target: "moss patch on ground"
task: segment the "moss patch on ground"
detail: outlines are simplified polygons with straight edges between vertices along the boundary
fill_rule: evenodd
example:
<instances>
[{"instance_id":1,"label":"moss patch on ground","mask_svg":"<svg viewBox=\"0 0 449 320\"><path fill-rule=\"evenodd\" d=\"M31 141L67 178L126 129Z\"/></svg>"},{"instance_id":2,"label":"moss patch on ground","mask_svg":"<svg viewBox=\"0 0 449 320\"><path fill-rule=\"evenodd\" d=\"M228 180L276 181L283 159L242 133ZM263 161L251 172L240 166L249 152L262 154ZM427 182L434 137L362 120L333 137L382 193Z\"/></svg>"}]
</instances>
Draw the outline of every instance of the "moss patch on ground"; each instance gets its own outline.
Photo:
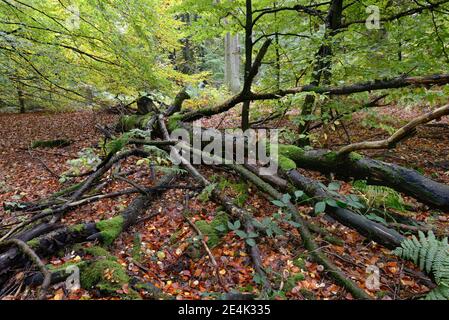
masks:
<instances>
[{"instance_id":1,"label":"moss patch on ground","mask_svg":"<svg viewBox=\"0 0 449 320\"><path fill-rule=\"evenodd\" d=\"M31 147L32 149L41 148L60 148L69 146L71 143L70 141L63 139L57 139L59 140L40 141L36 141L32 142Z\"/></svg>"}]
</instances>

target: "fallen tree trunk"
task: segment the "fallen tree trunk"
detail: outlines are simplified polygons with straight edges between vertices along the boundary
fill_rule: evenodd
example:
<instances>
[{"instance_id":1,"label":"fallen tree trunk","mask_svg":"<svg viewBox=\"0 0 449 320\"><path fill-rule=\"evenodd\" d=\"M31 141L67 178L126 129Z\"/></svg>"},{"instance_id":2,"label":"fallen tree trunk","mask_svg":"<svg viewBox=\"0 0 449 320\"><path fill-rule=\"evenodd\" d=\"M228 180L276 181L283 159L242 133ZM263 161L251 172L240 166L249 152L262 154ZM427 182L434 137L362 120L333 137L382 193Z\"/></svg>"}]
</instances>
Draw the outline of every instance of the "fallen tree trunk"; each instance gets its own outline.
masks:
<instances>
[{"instance_id":1,"label":"fallen tree trunk","mask_svg":"<svg viewBox=\"0 0 449 320\"><path fill-rule=\"evenodd\" d=\"M347 209L329 206L327 206L326 211L330 216L344 225L354 229L367 238L376 242L390 249L394 249L400 246L405 237L400 234L396 231L388 228L379 223L370 220L361 215L355 213ZM317 201L321 201L334 198L323 188L316 182L302 175L297 170L292 170L286 173L286 174L292 183L299 189L304 191L309 196L313 198Z\"/></svg>"},{"instance_id":2,"label":"fallen tree trunk","mask_svg":"<svg viewBox=\"0 0 449 320\"><path fill-rule=\"evenodd\" d=\"M63 227L50 233L41 236L26 243L41 257L51 256L60 250L74 244L89 241L100 240L109 246L122 231L126 230L137 222L139 217L146 209L154 196L162 194L165 189L163 187L167 186L175 179L176 175L167 175L161 179L152 191L149 191L149 196L142 195L135 199L122 214L114 218L96 223L86 223L75 226ZM18 249L12 248L1 254L0 255L0 285L12 267L18 267L27 262Z\"/></svg>"},{"instance_id":3,"label":"fallen tree trunk","mask_svg":"<svg viewBox=\"0 0 449 320\"><path fill-rule=\"evenodd\" d=\"M343 157L339 157L336 152L325 150L319 150L305 151L299 147L293 146L279 145L280 163L284 170L288 171L297 167L314 170L324 173L334 173L342 177L349 178L363 179L368 181L369 183L387 186L404 193L430 206L445 210L449 210L449 186L435 181L422 175L416 171L398 165L376 160L354 153L348 155Z\"/></svg>"},{"instance_id":4,"label":"fallen tree trunk","mask_svg":"<svg viewBox=\"0 0 449 320\"><path fill-rule=\"evenodd\" d=\"M326 206L326 213L342 224L357 231L368 239L373 241L390 249L396 249L405 238L396 231L376 222L370 220L365 217L354 212L349 209ZM309 197L312 204L323 201L332 200L345 202L343 198L337 198L316 181L302 175L297 170L293 170L283 173L289 180L291 184L278 176L264 176L260 178L273 186L286 192L293 192L297 189L301 190ZM249 166L248 168L253 174L257 174L257 168ZM291 185L295 188L292 190Z\"/></svg>"}]
</instances>

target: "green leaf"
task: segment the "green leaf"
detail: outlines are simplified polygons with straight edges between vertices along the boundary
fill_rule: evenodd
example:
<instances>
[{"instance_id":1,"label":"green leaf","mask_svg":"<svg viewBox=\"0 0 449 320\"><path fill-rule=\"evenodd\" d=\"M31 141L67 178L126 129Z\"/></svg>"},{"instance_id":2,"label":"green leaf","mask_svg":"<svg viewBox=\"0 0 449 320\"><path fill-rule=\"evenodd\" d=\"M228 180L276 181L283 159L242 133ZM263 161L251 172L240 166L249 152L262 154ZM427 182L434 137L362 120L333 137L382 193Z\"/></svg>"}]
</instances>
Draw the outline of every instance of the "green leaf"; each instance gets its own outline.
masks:
<instances>
[{"instance_id":1,"label":"green leaf","mask_svg":"<svg viewBox=\"0 0 449 320\"><path fill-rule=\"evenodd\" d=\"M303 197L305 194L303 191L297 190L299 191L297 191L294 193L297 200Z\"/></svg>"},{"instance_id":2,"label":"green leaf","mask_svg":"<svg viewBox=\"0 0 449 320\"><path fill-rule=\"evenodd\" d=\"M337 204L336 200L332 199L328 199L324 202L326 202L326 204L332 207L337 208L339 207L338 202Z\"/></svg>"},{"instance_id":3,"label":"green leaf","mask_svg":"<svg viewBox=\"0 0 449 320\"><path fill-rule=\"evenodd\" d=\"M287 205L283 202L278 200L273 200L272 203L277 206L281 208L285 207Z\"/></svg>"},{"instance_id":4,"label":"green leaf","mask_svg":"<svg viewBox=\"0 0 449 320\"><path fill-rule=\"evenodd\" d=\"M341 184L337 182L333 182L329 184L328 189L331 191L339 191L341 188Z\"/></svg>"},{"instance_id":5,"label":"green leaf","mask_svg":"<svg viewBox=\"0 0 449 320\"><path fill-rule=\"evenodd\" d=\"M251 239L247 239L246 242L249 246L253 247L256 246L256 241L254 239L250 238Z\"/></svg>"},{"instance_id":6,"label":"green leaf","mask_svg":"<svg viewBox=\"0 0 449 320\"><path fill-rule=\"evenodd\" d=\"M326 202L321 201L321 202L316 203L315 208L315 214L320 214L324 212L325 212L326 208Z\"/></svg>"},{"instance_id":7,"label":"green leaf","mask_svg":"<svg viewBox=\"0 0 449 320\"><path fill-rule=\"evenodd\" d=\"M241 230L235 230L236 236L237 234L240 238L244 239L248 238L248 237L247 233Z\"/></svg>"},{"instance_id":8,"label":"green leaf","mask_svg":"<svg viewBox=\"0 0 449 320\"><path fill-rule=\"evenodd\" d=\"M215 229L216 230L221 232L225 232L226 231L226 227L223 225L218 225L220 226L216 226Z\"/></svg>"}]
</instances>

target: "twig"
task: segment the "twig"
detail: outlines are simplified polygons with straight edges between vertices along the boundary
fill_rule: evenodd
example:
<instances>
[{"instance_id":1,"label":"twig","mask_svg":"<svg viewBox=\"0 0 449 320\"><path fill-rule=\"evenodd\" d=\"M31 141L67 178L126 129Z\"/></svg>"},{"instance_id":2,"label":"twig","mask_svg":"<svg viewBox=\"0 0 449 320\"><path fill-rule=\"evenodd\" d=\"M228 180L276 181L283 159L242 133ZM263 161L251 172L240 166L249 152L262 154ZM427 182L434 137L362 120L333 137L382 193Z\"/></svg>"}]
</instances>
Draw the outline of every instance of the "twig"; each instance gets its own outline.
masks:
<instances>
[{"instance_id":1,"label":"twig","mask_svg":"<svg viewBox=\"0 0 449 320\"><path fill-rule=\"evenodd\" d=\"M220 274L220 268L210 249L205 240L204 235L198 227L187 217L185 213L183 215L185 219L192 228L198 235L202 244L208 255L215 269L217 279L220 284L223 288L225 292L229 292L229 291L223 279Z\"/></svg>"},{"instance_id":2,"label":"twig","mask_svg":"<svg viewBox=\"0 0 449 320\"><path fill-rule=\"evenodd\" d=\"M31 158L33 158L39 161L46 171L48 172L54 177L58 179L60 179L60 176L54 172L54 171L49 168L41 158L36 155L34 155L30 148L27 150Z\"/></svg>"},{"instance_id":3,"label":"twig","mask_svg":"<svg viewBox=\"0 0 449 320\"><path fill-rule=\"evenodd\" d=\"M41 287L39 298L39 300L45 300L48 288L51 282L51 274L48 270L45 265L33 250L24 242L18 239L12 239L4 242L0 242L0 246L9 246L13 245L17 247L21 251L37 266L44 276L44 281Z\"/></svg>"}]
</instances>

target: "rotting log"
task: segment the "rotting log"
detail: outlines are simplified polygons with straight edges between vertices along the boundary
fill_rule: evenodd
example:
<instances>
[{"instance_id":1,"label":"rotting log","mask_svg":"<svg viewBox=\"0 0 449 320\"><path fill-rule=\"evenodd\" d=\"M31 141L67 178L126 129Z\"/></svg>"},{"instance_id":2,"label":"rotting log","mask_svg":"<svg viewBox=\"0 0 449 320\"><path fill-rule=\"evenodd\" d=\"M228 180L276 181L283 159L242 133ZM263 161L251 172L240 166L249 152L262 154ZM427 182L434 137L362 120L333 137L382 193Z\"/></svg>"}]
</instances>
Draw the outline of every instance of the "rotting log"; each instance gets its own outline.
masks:
<instances>
[{"instance_id":1,"label":"rotting log","mask_svg":"<svg viewBox=\"0 0 449 320\"><path fill-rule=\"evenodd\" d=\"M430 206L444 210L449 210L449 186L435 181L422 175L415 170L406 168L398 165L368 158L356 153L352 153L343 157L338 157L337 152L326 150L315 150L307 151L295 146L279 145L280 164L286 172L297 167L318 171L324 173L334 173L343 178L353 178L367 180L369 183L387 186L404 193L416 199L421 202Z\"/></svg>"},{"instance_id":2,"label":"rotting log","mask_svg":"<svg viewBox=\"0 0 449 320\"><path fill-rule=\"evenodd\" d=\"M347 208L327 206L326 213L342 224L357 231L368 239L373 241L390 249L396 249L405 238L395 230L387 227L379 223L372 221L361 215L354 212ZM293 170L283 173L289 180L291 184L278 176L264 176L260 178L278 189L288 192L292 192L299 189L305 193L311 200L312 204L322 201L331 200L340 201L344 202L344 199L337 198L324 187L316 181L302 175L297 170ZM257 174L257 168L252 167L248 168L253 174ZM294 187L293 191L290 186Z\"/></svg>"},{"instance_id":3,"label":"rotting log","mask_svg":"<svg viewBox=\"0 0 449 320\"><path fill-rule=\"evenodd\" d=\"M376 222L370 220L363 216L344 208L327 206L326 211L330 216L344 225L355 230L365 237L378 243L390 249L394 249L400 246L405 237L400 234L396 231ZM294 169L286 173L286 174L292 183L299 189L305 192L308 196L313 198L317 201L323 201L334 198L327 190L311 179L304 176Z\"/></svg>"},{"instance_id":4,"label":"rotting log","mask_svg":"<svg viewBox=\"0 0 449 320\"><path fill-rule=\"evenodd\" d=\"M143 195L136 198L121 215L111 219L101 221L97 223L86 223L75 226L69 226L63 227L27 242L28 245L41 257L51 256L60 250L74 244L89 241L99 240L108 245L112 243L120 234L138 221L138 218L146 209L155 196L162 194L165 189L164 186L168 186L177 176L174 174L170 174L163 177L157 184L154 189L149 189L149 196ZM9 272L11 267L17 267L24 264L26 261L18 249L12 248L0 254L0 282L1 284Z\"/></svg>"}]
</instances>

